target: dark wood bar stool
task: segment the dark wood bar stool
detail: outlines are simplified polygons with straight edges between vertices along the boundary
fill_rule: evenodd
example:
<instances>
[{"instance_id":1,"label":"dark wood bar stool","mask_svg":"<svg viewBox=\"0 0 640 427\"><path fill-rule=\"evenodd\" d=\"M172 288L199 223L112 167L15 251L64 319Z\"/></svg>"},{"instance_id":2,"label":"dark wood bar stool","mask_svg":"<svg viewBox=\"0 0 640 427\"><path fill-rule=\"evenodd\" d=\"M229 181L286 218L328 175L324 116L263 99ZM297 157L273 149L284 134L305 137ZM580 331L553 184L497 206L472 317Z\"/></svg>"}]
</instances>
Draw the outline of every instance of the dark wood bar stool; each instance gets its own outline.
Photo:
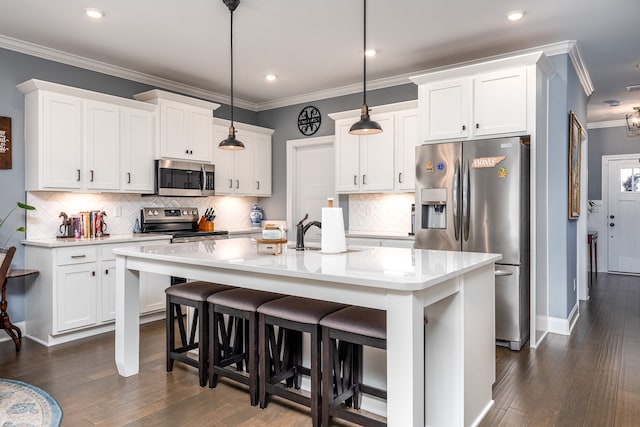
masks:
<instances>
[{"instance_id":1,"label":"dark wood bar stool","mask_svg":"<svg viewBox=\"0 0 640 427\"><path fill-rule=\"evenodd\" d=\"M259 318L259 334L260 358L259 399L261 409L267 405L267 395L276 395L309 407L313 426L318 426L320 422L321 368L321 337L320 320L327 315L345 307L347 305L317 300L291 296L265 303L258 308ZM304 332L311 335L310 368L302 366L302 336ZM299 392L302 375L310 376L311 388L309 397ZM275 326L278 326L278 334L275 333Z\"/></svg>"},{"instance_id":2,"label":"dark wood bar stool","mask_svg":"<svg viewBox=\"0 0 640 427\"><path fill-rule=\"evenodd\" d=\"M209 326L207 304L207 298L212 294L233 289L233 287L208 282L198 281L174 285L165 289L166 299L166 372L172 372L174 359L198 368L200 386L205 386L207 382ZM192 307L194 311L188 339L181 305ZM175 337L175 327L177 319L180 336L180 346L176 348ZM188 357L188 351L198 348L198 359ZM198 341L195 340L196 329L198 333Z\"/></svg>"},{"instance_id":3,"label":"dark wood bar stool","mask_svg":"<svg viewBox=\"0 0 640 427\"><path fill-rule=\"evenodd\" d=\"M210 333L209 350L209 388L216 388L218 376L223 376L249 386L250 404L254 407L258 402L258 307L267 302L284 297L284 295L256 290L238 288L210 295L207 299L209 306L209 329ZM225 323L225 315L229 316ZM236 369L230 369L235 364Z\"/></svg>"},{"instance_id":4,"label":"dark wood bar stool","mask_svg":"<svg viewBox=\"0 0 640 427\"><path fill-rule=\"evenodd\" d=\"M386 422L359 412L363 393L386 399L387 395L386 391L363 383L363 346L369 346L386 350L386 311L354 306L351 306L330 314L321 319L322 333L323 357L322 413L321 417L323 426L329 426L330 418L334 417L341 418L365 426L385 426ZM353 410L348 408L353 406Z\"/></svg>"}]
</instances>

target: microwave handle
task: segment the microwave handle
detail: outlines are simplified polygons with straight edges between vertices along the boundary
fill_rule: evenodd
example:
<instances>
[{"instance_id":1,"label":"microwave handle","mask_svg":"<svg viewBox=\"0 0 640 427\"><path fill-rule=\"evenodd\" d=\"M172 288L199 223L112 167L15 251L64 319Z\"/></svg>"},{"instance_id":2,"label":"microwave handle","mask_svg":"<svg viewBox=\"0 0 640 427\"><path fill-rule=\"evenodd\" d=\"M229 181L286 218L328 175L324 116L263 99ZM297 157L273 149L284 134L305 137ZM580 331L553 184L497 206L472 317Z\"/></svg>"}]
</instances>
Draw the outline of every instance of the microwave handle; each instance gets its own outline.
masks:
<instances>
[{"instance_id":1,"label":"microwave handle","mask_svg":"<svg viewBox=\"0 0 640 427\"><path fill-rule=\"evenodd\" d=\"M207 177L206 173L205 166L204 164L201 164L201 191L203 195L206 188L206 181Z\"/></svg>"}]
</instances>

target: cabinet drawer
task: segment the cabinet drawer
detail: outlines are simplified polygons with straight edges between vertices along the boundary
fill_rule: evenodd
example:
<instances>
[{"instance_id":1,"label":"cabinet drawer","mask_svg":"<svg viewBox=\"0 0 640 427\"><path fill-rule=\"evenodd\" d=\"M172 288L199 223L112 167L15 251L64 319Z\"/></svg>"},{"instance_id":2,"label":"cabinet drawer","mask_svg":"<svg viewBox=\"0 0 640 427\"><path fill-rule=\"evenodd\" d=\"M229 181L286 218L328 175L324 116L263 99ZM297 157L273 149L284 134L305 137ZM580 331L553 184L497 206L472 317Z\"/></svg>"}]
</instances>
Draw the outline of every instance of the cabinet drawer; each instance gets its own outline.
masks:
<instances>
[{"instance_id":1,"label":"cabinet drawer","mask_svg":"<svg viewBox=\"0 0 640 427\"><path fill-rule=\"evenodd\" d=\"M85 247L80 247L60 249L57 250L57 265L61 266L63 265L80 264L78 263L96 262L96 248L89 246L83 246Z\"/></svg>"}]
</instances>

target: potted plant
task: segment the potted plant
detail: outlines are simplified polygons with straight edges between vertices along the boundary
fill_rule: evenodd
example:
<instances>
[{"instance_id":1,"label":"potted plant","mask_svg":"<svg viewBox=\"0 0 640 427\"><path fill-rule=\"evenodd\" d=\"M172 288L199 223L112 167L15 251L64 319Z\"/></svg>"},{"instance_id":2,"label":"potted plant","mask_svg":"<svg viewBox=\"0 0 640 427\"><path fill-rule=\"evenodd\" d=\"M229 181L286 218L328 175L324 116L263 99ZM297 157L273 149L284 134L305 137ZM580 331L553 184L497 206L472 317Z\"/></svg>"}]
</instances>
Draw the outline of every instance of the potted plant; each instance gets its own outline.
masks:
<instances>
[{"instance_id":1,"label":"potted plant","mask_svg":"<svg viewBox=\"0 0 640 427\"><path fill-rule=\"evenodd\" d=\"M35 207L19 202L15 205L0 222L0 230L4 224L12 213L18 208L25 210L35 210ZM19 226L15 231L11 232L7 238L3 242L0 246L5 247L16 232L26 232L26 228L23 226Z\"/></svg>"}]
</instances>

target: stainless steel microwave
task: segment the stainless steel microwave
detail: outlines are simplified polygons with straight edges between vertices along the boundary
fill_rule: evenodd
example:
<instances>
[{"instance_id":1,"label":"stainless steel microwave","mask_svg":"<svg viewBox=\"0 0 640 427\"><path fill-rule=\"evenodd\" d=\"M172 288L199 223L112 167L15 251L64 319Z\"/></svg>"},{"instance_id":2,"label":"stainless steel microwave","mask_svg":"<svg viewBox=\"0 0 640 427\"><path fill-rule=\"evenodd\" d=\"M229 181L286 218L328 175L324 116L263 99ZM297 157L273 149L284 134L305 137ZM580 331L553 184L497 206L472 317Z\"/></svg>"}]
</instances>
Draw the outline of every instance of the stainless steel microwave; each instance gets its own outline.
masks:
<instances>
[{"instance_id":1,"label":"stainless steel microwave","mask_svg":"<svg viewBox=\"0 0 640 427\"><path fill-rule=\"evenodd\" d=\"M215 166L210 164L192 162L168 160L156 160L155 194L162 196L181 196L186 197L209 196L215 195L214 181Z\"/></svg>"}]
</instances>

